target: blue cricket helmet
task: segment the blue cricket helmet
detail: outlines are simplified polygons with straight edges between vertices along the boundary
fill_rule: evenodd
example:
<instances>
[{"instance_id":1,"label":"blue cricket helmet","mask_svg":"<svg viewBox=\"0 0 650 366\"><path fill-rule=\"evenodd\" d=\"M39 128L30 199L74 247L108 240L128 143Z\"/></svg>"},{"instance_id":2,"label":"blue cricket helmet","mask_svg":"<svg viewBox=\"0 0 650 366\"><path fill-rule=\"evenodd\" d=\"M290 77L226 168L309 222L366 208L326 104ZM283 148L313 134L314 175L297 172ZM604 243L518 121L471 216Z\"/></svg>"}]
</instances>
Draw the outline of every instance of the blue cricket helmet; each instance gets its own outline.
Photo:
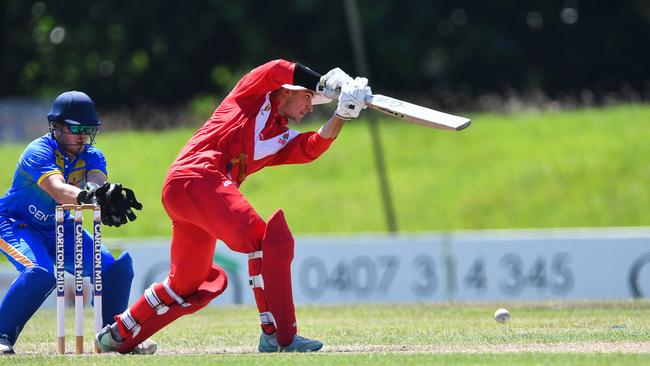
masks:
<instances>
[{"instance_id":1,"label":"blue cricket helmet","mask_svg":"<svg viewBox=\"0 0 650 366\"><path fill-rule=\"evenodd\" d=\"M48 121L53 122L63 122L69 125L100 126L101 123L96 112L93 100L85 93L78 91L70 91L60 94L54 101L52 107L48 114Z\"/></svg>"}]
</instances>

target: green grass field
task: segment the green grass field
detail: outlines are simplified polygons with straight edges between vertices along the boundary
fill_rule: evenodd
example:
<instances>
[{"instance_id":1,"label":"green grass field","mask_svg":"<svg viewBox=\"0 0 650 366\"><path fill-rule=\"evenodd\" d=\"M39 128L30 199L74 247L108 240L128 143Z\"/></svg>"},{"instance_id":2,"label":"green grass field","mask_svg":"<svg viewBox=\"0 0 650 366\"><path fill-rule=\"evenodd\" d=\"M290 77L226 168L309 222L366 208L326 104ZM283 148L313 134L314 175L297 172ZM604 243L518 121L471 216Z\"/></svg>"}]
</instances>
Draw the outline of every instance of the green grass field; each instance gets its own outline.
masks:
<instances>
[{"instance_id":1,"label":"green grass field","mask_svg":"<svg viewBox=\"0 0 650 366\"><path fill-rule=\"evenodd\" d=\"M127 365L193 364L276 365L466 365L641 365L650 363L650 301L520 302L506 304L513 316L507 324L498 324L492 318L495 309L505 303L459 303L298 307L297 312L301 333L324 341L325 346L320 353L261 355L255 353L259 334L256 311L253 307L209 308L181 319L155 336L160 352L154 356L124 356L112 354L61 357L55 354L55 317L53 311L41 311L27 324L16 347L17 357L0 357L0 364L48 365L53 364L95 365L104 364ZM92 313L88 310L86 314L86 349L91 350ZM68 311L68 334L72 334L72 311ZM68 336L68 352L72 352L73 337Z\"/></svg>"},{"instance_id":2,"label":"green grass field","mask_svg":"<svg viewBox=\"0 0 650 366\"><path fill-rule=\"evenodd\" d=\"M407 232L460 230L466 229L637 226L650 226L650 167L650 105L627 105L601 109L549 112L531 112L505 115L485 114L471 115L474 125L461 132L434 130L386 119L379 120L399 230ZM287 166L268 168L251 176L241 188L263 217L268 217L278 206L284 209L294 233L382 232L386 230L366 120L350 121L329 151L317 161L306 166ZM108 156L110 179L134 188L145 207L136 222L118 230L106 229L106 236L133 237L169 236L170 225L160 203L161 185L168 167L182 146L193 133L194 129L178 129L158 132L100 133L97 144ZM16 161L26 144L0 145L0 191L8 189ZM313 124L304 127L311 129L319 127Z\"/></svg>"}]
</instances>

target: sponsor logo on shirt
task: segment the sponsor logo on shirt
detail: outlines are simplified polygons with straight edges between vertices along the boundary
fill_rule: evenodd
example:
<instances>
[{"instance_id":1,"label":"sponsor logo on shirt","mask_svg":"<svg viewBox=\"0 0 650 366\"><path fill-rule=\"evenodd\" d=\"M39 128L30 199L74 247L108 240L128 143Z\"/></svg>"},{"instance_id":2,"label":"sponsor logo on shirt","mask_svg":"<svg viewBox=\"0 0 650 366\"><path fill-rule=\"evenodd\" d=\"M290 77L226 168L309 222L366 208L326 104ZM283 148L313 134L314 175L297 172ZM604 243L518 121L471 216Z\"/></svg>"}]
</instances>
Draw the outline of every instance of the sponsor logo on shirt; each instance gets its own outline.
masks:
<instances>
[{"instance_id":1,"label":"sponsor logo on shirt","mask_svg":"<svg viewBox=\"0 0 650 366\"><path fill-rule=\"evenodd\" d=\"M43 162L47 160L47 158L39 155L33 155L29 157L29 159L31 163L36 164Z\"/></svg>"},{"instance_id":2,"label":"sponsor logo on shirt","mask_svg":"<svg viewBox=\"0 0 650 366\"><path fill-rule=\"evenodd\" d=\"M35 219L44 222L48 222L55 215L51 214L46 214L40 210L35 206L33 204L28 206L28 211L29 209L30 214L32 214Z\"/></svg>"}]
</instances>

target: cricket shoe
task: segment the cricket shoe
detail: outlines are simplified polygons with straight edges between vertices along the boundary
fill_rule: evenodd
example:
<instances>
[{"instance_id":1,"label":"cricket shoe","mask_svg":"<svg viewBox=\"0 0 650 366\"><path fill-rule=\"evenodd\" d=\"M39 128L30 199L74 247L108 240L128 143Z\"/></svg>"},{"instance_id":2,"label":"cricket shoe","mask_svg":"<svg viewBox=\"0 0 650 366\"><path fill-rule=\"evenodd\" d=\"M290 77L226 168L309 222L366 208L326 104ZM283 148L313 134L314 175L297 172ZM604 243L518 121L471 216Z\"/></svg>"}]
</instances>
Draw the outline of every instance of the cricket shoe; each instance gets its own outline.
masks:
<instances>
[{"instance_id":1,"label":"cricket shoe","mask_svg":"<svg viewBox=\"0 0 650 366\"><path fill-rule=\"evenodd\" d=\"M116 340L111 330L111 326L107 324L95 337L95 344L100 353L118 352L119 349L123 342ZM134 355L151 355L155 353L157 349L157 343L150 339L147 339L135 347L130 353Z\"/></svg>"},{"instance_id":2,"label":"cricket shoe","mask_svg":"<svg viewBox=\"0 0 650 366\"><path fill-rule=\"evenodd\" d=\"M278 343L275 333L271 334L266 334L262 331L258 348L258 351L263 353L280 352L314 352L319 350L323 347L323 343L317 340L313 340L297 335L295 335L292 342L285 347L281 347Z\"/></svg>"},{"instance_id":3,"label":"cricket shoe","mask_svg":"<svg viewBox=\"0 0 650 366\"><path fill-rule=\"evenodd\" d=\"M11 355L15 354L13 347L11 343L8 338L1 336L0 337L0 354L5 355Z\"/></svg>"},{"instance_id":4,"label":"cricket shoe","mask_svg":"<svg viewBox=\"0 0 650 366\"><path fill-rule=\"evenodd\" d=\"M157 343L154 341L150 339L146 339L135 347L130 353L130 354L135 355L152 355L156 352L157 348Z\"/></svg>"}]
</instances>

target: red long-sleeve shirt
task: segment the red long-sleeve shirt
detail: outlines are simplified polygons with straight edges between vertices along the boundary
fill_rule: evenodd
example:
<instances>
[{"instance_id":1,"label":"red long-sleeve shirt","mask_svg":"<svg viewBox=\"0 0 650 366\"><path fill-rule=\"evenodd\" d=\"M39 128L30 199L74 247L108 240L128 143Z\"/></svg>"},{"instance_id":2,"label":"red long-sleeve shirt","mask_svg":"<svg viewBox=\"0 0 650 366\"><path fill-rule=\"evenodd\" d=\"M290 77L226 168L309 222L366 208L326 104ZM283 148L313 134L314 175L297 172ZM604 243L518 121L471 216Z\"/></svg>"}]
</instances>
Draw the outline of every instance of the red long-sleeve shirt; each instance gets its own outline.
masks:
<instances>
[{"instance_id":1,"label":"red long-sleeve shirt","mask_svg":"<svg viewBox=\"0 0 650 366\"><path fill-rule=\"evenodd\" d=\"M239 186L247 176L267 166L276 165L306 163L314 160L329 148L334 139L323 138L316 132L300 133L287 127L288 122L286 118L277 114L278 105L269 98L270 92L279 88L284 84L293 84L294 69L297 64L284 60L273 60L254 69L243 77L206 122L193 136L181 151L169 169L167 180L179 178L208 178L218 172L226 176L235 184Z\"/></svg>"}]
</instances>

